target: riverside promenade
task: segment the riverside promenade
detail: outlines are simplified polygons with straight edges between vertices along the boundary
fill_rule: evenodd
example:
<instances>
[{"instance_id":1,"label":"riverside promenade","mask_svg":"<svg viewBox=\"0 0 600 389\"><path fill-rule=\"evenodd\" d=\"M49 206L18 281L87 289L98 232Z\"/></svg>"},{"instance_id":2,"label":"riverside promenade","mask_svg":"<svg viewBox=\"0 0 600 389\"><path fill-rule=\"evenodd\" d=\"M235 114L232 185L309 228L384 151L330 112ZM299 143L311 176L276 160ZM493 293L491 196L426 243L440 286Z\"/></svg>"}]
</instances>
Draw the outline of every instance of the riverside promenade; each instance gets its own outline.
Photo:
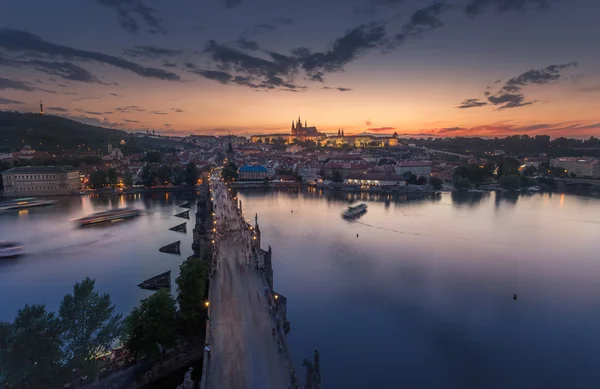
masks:
<instances>
[{"instance_id":1,"label":"riverside promenade","mask_svg":"<svg viewBox=\"0 0 600 389\"><path fill-rule=\"evenodd\" d=\"M202 389L284 389L297 387L287 349L285 338L274 302L277 297L269 286L264 271L259 270L260 233L257 236L258 224L252 226L245 220L236 202L216 171L210 179L211 193L215 213L214 230L216 253L214 259L209 292L210 304L207 340L211 348L210 353L205 353L206 361L202 382Z\"/></svg>"}]
</instances>

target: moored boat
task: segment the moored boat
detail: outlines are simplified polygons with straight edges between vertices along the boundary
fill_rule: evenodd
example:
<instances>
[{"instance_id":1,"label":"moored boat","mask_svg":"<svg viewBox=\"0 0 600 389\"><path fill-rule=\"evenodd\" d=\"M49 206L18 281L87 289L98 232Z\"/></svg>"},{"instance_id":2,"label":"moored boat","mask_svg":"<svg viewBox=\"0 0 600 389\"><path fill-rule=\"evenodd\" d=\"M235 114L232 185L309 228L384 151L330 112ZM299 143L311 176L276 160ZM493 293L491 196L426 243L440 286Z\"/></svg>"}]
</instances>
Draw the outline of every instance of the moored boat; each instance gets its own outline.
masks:
<instances>
[{"instance_id":1,"label":"moored boat","mask_svg":"<svg viewBox=\"0 0 600 389\"><path fill-rule=\"evenodd\" d=\"M13 199L0 202L0 211L15 210L23 209L42 206L46 206L51 205L57 202L54 200L44 200L36 198L19 198L17 199Z\"/></svg>"},{"instance_id":2,"label":"moored boat","mask_svg":"<svg viewBox=\"0 0 600 389\"><path fill-rule=\"evenodd\" d=\"M124 208L120 209L117 209L106 211L99 212L77 219L76 220L80 226L84 226L102 223L111 222L115 222L136 217L140 215L141 211L137 209L133 208Z\"/></svg>"},{"instance_id":3,"label":"moored boat","mask_svg":"<svg viewBox=\"0 0 600 389\"><path fill-rule=\"evenodd\" d=\"M9 258L19 256L24 253L24 249L23 245L19 242L5 241L0 241L0 258Z\"/></svg>"},{"instance_id":4,"label":"moored boat","mask_svg":"<svg viewBox=\"0 0 600 389\"><path fill-rule=\"evenodd\" d=\"M342 217L348 219L353 219L357 218L361 216L367 212L367 205L363 203L362 203L355 206L349 206L347 210L346 210L342 213Z\"/></svg>"}]
</instances>

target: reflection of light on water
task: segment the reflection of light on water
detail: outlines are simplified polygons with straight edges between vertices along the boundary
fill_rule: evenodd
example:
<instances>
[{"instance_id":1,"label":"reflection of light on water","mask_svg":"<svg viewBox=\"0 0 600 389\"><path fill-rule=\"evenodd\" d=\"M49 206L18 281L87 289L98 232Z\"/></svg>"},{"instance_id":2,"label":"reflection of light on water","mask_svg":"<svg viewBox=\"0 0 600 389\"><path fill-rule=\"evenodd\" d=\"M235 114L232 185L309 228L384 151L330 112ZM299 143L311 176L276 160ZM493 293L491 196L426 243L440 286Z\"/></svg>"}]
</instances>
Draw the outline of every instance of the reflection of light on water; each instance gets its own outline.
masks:
<instances>
[{"instance_id":1,"label":"reflection of light on water","mask_svg":"<svg viewBox=\"0 0 600 389\"><path fill-rule=\"evenodd\" d=\"M559 203L561 208L562 208L564 204L565 194L563 193L560 198L560 202Z\"/></svg>"},{"instance_id":2,"label":"reflection of light on water","mask_svg":"<svg viewBox=\"0 0 600 389\"><path fill-rule=\"evenodd\" d=\"M126 205L125 198L126 197L122 195L120 196L119 197L119 206L121 207L125 207Z\"/></svg>"},{"instance_id":3,"label":"reflection of light on water","mask_svg":"<svg viewBox=\"0 0 600 389\"><path fill-rule=\"evenodd\" d=\"M28 215L28 209L21 209L23 210L19 210L18 213L19 217L27 217Z\"/></svg>"}]
</instances>

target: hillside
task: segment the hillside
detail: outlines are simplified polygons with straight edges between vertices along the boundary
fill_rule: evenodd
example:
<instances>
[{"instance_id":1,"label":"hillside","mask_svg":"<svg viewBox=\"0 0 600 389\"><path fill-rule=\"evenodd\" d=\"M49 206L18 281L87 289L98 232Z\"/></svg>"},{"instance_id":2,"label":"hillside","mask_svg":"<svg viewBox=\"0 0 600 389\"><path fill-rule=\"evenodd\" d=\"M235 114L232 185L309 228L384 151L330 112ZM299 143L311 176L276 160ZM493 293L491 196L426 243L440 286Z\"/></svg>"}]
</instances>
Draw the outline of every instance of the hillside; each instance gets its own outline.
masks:
<instances>
[{"instance_id":1,"label":"hillside","mask_svg":"<svg viewBox=\"0 0 600 389\"><path fill-rule=\"evenodd\" d=\"M153 139L149 137L135 137L124 131L89 125L59 116L0 111L0 152L7 152L18 151L25 145L29 145L34 149L53 153L58 152L79 150L84 151L89 149L105 151L109 142L116 147L122 139L126 142L122 152L127 153L138 152L143 149L150 148L170 147L181 144L176 142L162 139Z\"/></svg>"}]
</instances>

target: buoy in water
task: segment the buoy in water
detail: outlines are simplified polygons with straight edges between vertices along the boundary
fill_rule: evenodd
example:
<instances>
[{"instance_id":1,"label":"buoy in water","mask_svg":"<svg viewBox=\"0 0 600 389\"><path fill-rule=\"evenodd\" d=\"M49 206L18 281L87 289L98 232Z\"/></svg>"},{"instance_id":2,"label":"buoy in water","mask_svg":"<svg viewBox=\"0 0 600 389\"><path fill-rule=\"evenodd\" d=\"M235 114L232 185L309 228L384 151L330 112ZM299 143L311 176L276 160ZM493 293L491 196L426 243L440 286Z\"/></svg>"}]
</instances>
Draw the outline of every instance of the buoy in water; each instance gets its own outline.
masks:
<instances>
[{"instance_id":1,"label":"buoy in water","mask_svg":"<svg viewBox=\"0 0 600 389\"><path fill-rule=\"evenodd\" d=\"M513 296L513 300L517 300L517 296L515 293Z\"/></svg>"}]
</instances>

